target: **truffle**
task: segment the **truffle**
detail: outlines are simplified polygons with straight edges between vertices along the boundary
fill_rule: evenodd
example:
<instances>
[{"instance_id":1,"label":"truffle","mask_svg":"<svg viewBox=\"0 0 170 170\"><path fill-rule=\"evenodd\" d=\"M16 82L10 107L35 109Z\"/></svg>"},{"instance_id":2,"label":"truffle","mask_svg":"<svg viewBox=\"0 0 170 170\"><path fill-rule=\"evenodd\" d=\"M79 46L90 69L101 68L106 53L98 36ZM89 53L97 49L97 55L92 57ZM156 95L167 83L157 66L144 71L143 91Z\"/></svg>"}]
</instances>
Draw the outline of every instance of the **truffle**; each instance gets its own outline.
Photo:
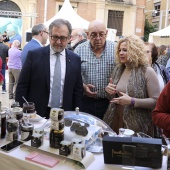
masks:
<instances>
[{"instance_id":1,"label":"truffle","mask_svg":"<svg viewBox=\"0 0 170 170\"><path fill-rule=\"evenodd\" d=\"M72 126L70 128L71 131L76 131L78 129L80 129L78 128L82 125L80 123L74 122L73 122Z\"/></svg>"},{"instance_id":2,"label":"truffle","mask_svg":"<svg viewBox=\"0 0 170 170\"><path fill-rule=\"evenodd\" d=\"M86 136L88 133L88 131L86 127L84 126L80 126L82 127L77 128L75 132L76 132L77 135Z\"/></svg>"}]
</instances>

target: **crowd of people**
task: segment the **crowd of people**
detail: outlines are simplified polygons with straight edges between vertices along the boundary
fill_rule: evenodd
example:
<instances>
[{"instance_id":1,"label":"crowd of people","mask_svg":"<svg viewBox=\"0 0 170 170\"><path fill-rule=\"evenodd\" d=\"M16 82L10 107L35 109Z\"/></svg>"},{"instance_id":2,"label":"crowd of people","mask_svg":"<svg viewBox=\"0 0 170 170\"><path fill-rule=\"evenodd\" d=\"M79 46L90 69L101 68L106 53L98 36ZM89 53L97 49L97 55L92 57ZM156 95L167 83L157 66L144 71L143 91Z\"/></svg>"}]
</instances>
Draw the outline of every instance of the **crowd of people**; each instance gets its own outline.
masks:
<instances>
[{"instance_id":1,"label":"crowd of people","mask_svg":"<svg viewBox=\"0 0 170 170\"><path fill-rule=\"evenodd\" d=\"M4 38L0 35L0 48L2 60L2 73L5 78L5 76L6 57L9 57L8 63L9 73L9 99L15 99L22 106L24 102L23 96L28 101L35 103L35 107L38 114L43 117L49 118L50 109L55 107L62 108L66 111L74 111L76 107L79 107L80 111L88 113L103 120L118 134L120 128L128 128L136 132L142 132L153 137L158 137L155 132L155 129L159 129L160 137L162 132L168 137L170 137L170 130L169 126L170 120L170 107L169 103L170 99L170 51L167 46L156 47L155 43L146 43L140 37L133 35L121 38L117 43L107 39L107 28L101 21L95 20L90 23L87 32L80 28L73 29L69 21L62 19L57 19L52 22L48 28L43 24L37 24L32 29L32 39L26 44L22 50L19 49L21 43L17 40L14 40L10 49L3 43ZM2 92L6 93L5 79L2 85ZM46 44L49 37L49 45Z\"/></svg>"}]
</instances>

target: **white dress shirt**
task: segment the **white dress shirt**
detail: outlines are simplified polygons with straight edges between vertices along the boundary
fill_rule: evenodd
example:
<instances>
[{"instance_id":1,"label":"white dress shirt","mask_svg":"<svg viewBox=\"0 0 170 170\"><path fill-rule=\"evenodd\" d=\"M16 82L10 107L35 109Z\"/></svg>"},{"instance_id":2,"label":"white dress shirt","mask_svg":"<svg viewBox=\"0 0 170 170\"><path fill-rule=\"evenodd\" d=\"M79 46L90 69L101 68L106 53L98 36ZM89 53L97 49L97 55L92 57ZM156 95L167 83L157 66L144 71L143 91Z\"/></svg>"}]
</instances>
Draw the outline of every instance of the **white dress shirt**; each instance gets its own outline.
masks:
<instances>
[{"instance_id":1,"label":"white dress shirt","mask_svg":"<svg viewBox=\"0 0 170 170\"><path fill-rule=\"evenodd\" d=\"M64 106L63 105L63 91L65 79L66 67L66 55L65 48L61 53L60 51L60 55L61 71L61 85L60 100L60 107ZM50 46L50 94L48 106L51 107L51 102L52 88L54 73L56 58L56 53L55 55L56 51L55 53L51 48Z\"/></svg>"}]
</instances>

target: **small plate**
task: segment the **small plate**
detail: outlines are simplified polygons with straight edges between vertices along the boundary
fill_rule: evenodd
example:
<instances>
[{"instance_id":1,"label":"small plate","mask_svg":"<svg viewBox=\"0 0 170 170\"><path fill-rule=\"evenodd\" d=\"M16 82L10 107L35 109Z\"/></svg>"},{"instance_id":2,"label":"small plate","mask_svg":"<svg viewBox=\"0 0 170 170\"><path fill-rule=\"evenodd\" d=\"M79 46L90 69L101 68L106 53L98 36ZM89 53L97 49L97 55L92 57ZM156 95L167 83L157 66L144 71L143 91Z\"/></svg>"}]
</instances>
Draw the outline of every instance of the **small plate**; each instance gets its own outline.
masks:
<instances>
[{"instance_id":1,"label":"small plate","mask_svg":"<svg viewBox=\"0 0 170 170\"><path fill-rule=\"evenodd\" d=\"M38 122L42 120L44 118L36 114L36 117L34 118L29 118L29 121L36 122Z\"/></svg>"}]
</instances>

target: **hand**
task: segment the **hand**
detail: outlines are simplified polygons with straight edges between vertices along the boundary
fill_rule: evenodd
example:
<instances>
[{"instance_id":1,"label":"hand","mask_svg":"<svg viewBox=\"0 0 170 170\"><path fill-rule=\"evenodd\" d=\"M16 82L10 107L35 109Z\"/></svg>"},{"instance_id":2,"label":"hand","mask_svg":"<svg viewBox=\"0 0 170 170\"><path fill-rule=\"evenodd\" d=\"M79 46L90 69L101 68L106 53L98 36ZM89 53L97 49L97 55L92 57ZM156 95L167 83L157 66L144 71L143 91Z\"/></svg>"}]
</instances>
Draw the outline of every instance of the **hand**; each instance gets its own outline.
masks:
<instances>
[{"instance_id":1,"label":"hand","mask_svg":"<svg viewBox=\"0 0 170 170\"><path fill-rule=\"evenodd\" d=\"M114 98L109 102L114 103L121 105L131 105L131 97L129 96L125 93L121 92L116 92L121 96L117 98Z\"/></svg>"},{"instance_id":2,"label":"hand","mask_svg":"<svg viewBox=\"0 0 170 170\"><path fill-rule=\"evenodd\" d=\"M95 98L97 96L97 91L94 91L95 88L95 86L91 84L86 84L86 85L84 85L84 91L85 91L85 95L89 97ZM92 91L93 90L93 91ZM94 91L94 92L93 91Z\"/></svg>"},{"instance_id":3,"label":"hand","mask_svg":"<svg viewBox=\"0 0 170 170\"><path fill-rule=\"evenodd\" d=\"M108 86L105 87L105 91L109 94L112 95L116 93L116 85L113 84L112 77L111 79L110 77Z\"/></svg>"}]
</instances>

